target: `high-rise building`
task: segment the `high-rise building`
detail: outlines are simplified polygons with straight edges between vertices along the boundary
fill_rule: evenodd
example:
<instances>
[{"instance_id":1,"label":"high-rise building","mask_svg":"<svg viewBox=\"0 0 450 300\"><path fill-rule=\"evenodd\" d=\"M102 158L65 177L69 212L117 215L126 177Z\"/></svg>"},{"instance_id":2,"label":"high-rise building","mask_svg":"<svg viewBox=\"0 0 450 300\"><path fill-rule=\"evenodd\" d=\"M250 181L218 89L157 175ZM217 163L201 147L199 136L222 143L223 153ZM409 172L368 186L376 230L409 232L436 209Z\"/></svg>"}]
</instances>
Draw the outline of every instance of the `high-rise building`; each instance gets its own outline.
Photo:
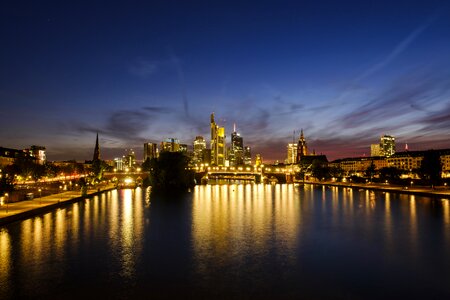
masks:
<instances>
[{"instance_id":1,"label":"high-rise building","mask_svg":"<svg viewBox=\"0 0 450 300\"><path fill-rule=\"evenodd\" d=\"M243 145L243 139L237 131L236 133L236 126L234 123L234 130L232 134L231 135L231 145L229 155L230 166L236 166L241 165L244 163L243 152L244 152Z\"/></svg>"},{"instance_id":2,"label":"high-rise building","mask_svg":"<svg viewBox=\"0 0 450 300\"><path fill-rule=\"evenodd\" d=\"M204 154L206 147L206 143L205 139L201 136L197 136L194 141L193 146L194 151L193 156L193 163L195 164L199 164L204 163Z\"/></svg>"},{"instance_id":3,"label":"high-rise building","mask_svg":"<svg viewBox=\"0 0 450 300\"><path fill-rule=\"evenodd\" d=\"M382 156L381 153L380 148L380 144L371 144L371 156L373 157L378 156Z\"/></svg>"},{"instance_id":4,"label":"high-rise building","mask_svg":"<svg viewBox=\"0 0 450 300\"><path fill-rule=\"evenodd\" d=\"M153 159L157 158L158 152L157 145L156 143L152 143L148 142L150 143L144 143L144 162L148 159Z\"/></svg>"},{"instance_id":5,"label":"high-rise building","mask_svg":"<svg viewBox=\"0 0 450 300\"><path fill-rule=\"evenodd\" d=\"M133 149L130 149L124 157L124 160L123 160L125 167L132 168L134 168L136 165L136 160L135 153Z\"/></svg>"},{"instance_id":6,"label":"high-rise building","mask_svg":"<svg viewBox=\"0 0 450 300\"><path fill-rule=\"evenodd\" d=\"M119 157L120 158L114 158L114 167L116 170L117 171L123 171L124 169L123 162L123 158Z\"/></svg>"},{"instance_id":7,"label":"high-rise building","mask_svg":"<svg viewBox=\"0 0 450 300\"><path fill-rule=\"evenodd\" d=\"M305 138L304 139L303 129L301 129L301 133L297 144L297 155L295 163L299 163L300 162L302 157L306 156L308 152L307 150L307 146Z\"/></svg>"},{"instance_id":8,"label":"high-rise building","mask_svg":"<svg viewBox=\"0 0 450 300\"><path fill-rule=\"evenodd\" d=\"M380 142L380 152L381 152L383 156L389 157L395 154L395 139L393 136L387 135L385 135L381 137Z\"/></svg>"},{"instance_id":9,"label":"high-rise building","mask_svg":"<svg viewBox=\"0 0 450 300\"><path fill-rule=\"evenodd\" d=\"M180 147L180 143L178 139L172 138L167 138L167 139L162 142L161 141L161 145L160 149L162 153L164 151L173 152L177 152L181 151Z\"/></svg>"},{"instance_id":10,"label":"high-rise building","mask_svg":"<svg viewBox=\"0 0 450 300\"><path fill-rule=\"evenodd\" d=\"M287 156L286 161L285 159L286 164L292 164L296 162L297 156L297 147L298 145L294 143L289 143L287 146Z\"/></svg>"},{"instance_id":11,"label":"high-rise building","mask_svg":"<svg viewBox=\"0 0 450 300\"><path fill-rule=\"evenodd\" d=\"M212 113L210 118L211 138L211 164L217 166L225 166L225 154L226 148L225 142L226 144L225 137L225 128L220 126L215 123L214 117L214 113Z\"/></svg>"},{"instance_id":12,"label":"high-rise building","mask_svg":"<svg viewBox=\"0 0 450 300\"><path fill-rule=\"evenodd\" d=\"M244 164L247 165L251 165L251 148L249 146L245 146L247 147L244 147Z\"/></svg>"}]
</instances>

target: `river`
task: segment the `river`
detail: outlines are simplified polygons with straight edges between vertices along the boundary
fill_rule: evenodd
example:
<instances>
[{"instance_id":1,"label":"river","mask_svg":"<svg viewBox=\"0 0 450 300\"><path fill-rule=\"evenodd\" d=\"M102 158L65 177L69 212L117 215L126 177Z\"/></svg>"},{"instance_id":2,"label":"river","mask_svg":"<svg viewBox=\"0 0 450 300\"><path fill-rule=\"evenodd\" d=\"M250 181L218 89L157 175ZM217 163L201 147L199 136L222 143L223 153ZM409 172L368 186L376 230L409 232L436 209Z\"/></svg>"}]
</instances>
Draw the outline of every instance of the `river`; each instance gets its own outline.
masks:
<instances>
[{"instance_id":1,"label":"river","mask_svg":"<svg viewBox=\"0 0 450 300\"><path fill-rule=\"evenodd\" d=\"M0 227L0 299L187 299L401 299L405 298L450 299L450 200L345 188L340 187L247 184L243 185L197 185L191 192L184 195L167 197L155 196L145 189L113 190L41 216Z\"/></svg>"}]
</instances>

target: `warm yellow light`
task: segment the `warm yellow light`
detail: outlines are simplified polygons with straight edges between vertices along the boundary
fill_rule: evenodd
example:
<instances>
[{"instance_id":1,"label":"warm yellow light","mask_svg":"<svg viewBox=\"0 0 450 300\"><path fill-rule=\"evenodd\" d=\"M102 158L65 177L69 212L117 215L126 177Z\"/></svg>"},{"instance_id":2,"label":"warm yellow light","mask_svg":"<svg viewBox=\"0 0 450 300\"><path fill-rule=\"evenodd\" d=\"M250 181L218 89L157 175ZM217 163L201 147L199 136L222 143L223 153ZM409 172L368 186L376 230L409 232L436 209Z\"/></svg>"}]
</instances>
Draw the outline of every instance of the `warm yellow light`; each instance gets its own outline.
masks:
<instances>
[{"instance_id":1,"label":"warm yellow light","mask_svg":"<svg viewBox=\"0 0 450 300\"><path fill-rule=\"evenodd\" d=\"M126 184L130 184L133 183L133 179L131 178L125 178L124 181Z\"/></svg>"}]
</instances>

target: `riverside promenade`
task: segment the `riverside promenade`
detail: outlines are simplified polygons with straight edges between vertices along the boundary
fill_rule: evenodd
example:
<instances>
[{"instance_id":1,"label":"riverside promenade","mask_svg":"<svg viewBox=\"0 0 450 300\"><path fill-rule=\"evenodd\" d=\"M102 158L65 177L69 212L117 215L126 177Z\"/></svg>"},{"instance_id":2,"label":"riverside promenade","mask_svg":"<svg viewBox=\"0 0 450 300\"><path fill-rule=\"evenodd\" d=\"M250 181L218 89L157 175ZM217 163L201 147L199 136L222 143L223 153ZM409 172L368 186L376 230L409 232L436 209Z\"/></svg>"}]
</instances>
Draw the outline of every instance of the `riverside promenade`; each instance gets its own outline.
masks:
<instances>
[{"instance_id":1,"label":"riverside promenade","mask_svg":"<svg viewBox=\"0 0 450 300\"><path fill-rule=\"evenodd\" d=\"M417 186L402 186L386 184L378 183L347 183L324 181L326 182L310 181L304 181L308 184L328 186L333 186L347 188L355 188L388 192L400 193L432 197L441 197L450 200L450 189L446 186L444 187L440 186L433 189L429 187Z\"/></svg>"},{"instance_id":2,"label":"riverside promenade","mask_svg":"<svg viewBox=\"0 0 450 300\"><path fill-rule=\"evenodd\" d=\"M76 202L103 192L115 189L115 185L113 184L103 186L92 189L88 189L85 195L81 195L81 191L69 191L36 198L29 200L22 201L11 203L3 203L0 207L0 226L6 224L31 217L51 211L56 208L62 207L68 204Z\"/></svg>"}]
</instances>

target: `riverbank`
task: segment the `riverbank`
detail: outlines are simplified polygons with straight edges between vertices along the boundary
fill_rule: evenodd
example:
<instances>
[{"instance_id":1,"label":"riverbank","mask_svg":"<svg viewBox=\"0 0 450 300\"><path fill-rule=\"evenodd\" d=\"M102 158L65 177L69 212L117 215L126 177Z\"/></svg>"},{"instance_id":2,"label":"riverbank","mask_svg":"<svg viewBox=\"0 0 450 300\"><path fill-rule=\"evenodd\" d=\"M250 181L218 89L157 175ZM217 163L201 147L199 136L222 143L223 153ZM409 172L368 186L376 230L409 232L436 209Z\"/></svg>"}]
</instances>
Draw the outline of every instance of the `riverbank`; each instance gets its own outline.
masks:
<instances>
[{"instance_id":1,"label":"riverbank","mask_svg":"<svg viewBox=\"0 0 450 300\"><path fill-rule=\"evenodd\" d=\"M89 197L94 196L103 192L115 189L115 185L112 184L101 187L87 190L86 195L81 195L81 191L70 191L46 196L29 200L11 203L3 203L0 207L0 226L13 222L25 219L51 211L57 208L65 206L65 205L77 202Z\"/></svg>"},{"instance_id":2,"label":"riverbank","mask_svg":"<svg viewBox=\"0 0 450 300\"><path fill-rule=\"evenodd\" d=\"M441 187L433 189L428 187L418 186L407 186L409 187L382 184L366 183L368 184L361 183L357 183L325 182L305 181L305 183L316 185L329 186L333 186L351 188L358 188L377 191L391 192L416 195L432 197L443 197L450 200L450 189Z\"/></svg>"}]
</instances>

